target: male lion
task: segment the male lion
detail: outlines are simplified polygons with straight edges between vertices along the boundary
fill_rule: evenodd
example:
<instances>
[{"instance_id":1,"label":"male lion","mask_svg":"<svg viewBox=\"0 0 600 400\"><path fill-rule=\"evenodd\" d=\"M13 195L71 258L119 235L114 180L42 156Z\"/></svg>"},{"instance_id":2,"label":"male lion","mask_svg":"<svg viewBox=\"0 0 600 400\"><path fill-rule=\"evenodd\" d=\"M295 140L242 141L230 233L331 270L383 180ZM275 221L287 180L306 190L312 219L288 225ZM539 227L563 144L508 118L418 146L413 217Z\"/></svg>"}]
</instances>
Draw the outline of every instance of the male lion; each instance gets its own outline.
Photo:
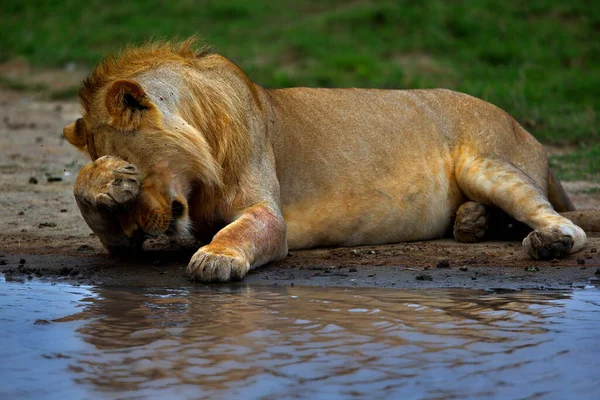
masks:
<instances>
[{"instance_id":1,"label":"male lion","mask_svg":"<svg viewBox=\"0 0 600 400\"><path fill-rule=\"evenodd\" d=\"M193 279L209 282L242 279L249 270L286 256L288 249L389 243L440 238L454 226L455 238L464 241L478 241L486 230L486 208L496 207L534 229L523 241L524 250L535 259L557 258L580 250L588 240L582 229L556 212L574 209L561 186L550 171L543 146L504 111L484 101L448 90L388 90L295 88L267 90L253 83L238 67L224 57L205 50L195 53L192 39L181 43L157 43L129 49L103 60L83 83L79 94L84 116L63 129L69 142L86 152L94 162L83 167L73 190L84 219L110 252L138 248L146 235L192 233L209 243L195 252L185 272Z\"/></svg>"}]
</instances>

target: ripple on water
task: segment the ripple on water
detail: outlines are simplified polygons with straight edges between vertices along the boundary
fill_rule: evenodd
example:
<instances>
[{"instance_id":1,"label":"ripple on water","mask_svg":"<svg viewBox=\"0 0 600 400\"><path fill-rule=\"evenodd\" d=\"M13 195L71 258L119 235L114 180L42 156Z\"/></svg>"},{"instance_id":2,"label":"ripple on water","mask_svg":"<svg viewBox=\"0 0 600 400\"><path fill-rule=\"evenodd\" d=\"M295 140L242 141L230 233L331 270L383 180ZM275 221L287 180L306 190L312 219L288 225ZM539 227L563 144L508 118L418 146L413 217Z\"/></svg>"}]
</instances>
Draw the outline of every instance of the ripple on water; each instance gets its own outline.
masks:
<instances>
[{"instance_id":1,"label":"ripple on water","mask_svg":"<svg viewBox=\"0 0 600 400\"><path fill-rule=\"evenodd\" d=\"M0 360L0 397L79 398L101 396L127 398L162 397L193 398L253 398L366 397L477 398L523 398L535 396L591 398L596 391L600 367L600 291L499 293L456 290L413 291L362 289L227 287L146 290L79 287L33 283L22 284L1 282L0 286ZM34 324L36 320L52 321L48 324Z\"/></svg>"}]
</instances>

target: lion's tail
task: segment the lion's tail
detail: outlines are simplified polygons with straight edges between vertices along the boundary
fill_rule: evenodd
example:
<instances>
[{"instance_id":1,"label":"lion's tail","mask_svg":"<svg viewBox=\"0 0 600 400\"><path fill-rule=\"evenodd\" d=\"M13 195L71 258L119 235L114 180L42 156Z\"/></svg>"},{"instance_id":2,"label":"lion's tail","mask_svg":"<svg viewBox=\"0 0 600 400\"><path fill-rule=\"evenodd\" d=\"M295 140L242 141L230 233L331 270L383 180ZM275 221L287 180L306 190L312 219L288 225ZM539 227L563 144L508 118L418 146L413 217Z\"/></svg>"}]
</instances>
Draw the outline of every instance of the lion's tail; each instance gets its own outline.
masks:
<instances>
[{"instance_id":1,"label":"lion's tail","mask_svg":"<svg viewBox=\"0 0 600 400\"><path fill-rule=\"evenodd\" d=\"M587 232L600 232L600 210L595 210L591 209L589 210L572 211L564 212L560 212L560 215L570 220L581 228Z\"/></svg>"},{"instance_id":2,"label":"lion's tail","mask_svg":"<svg viewBox=\"0 0 600 400\"><path fill-rule=\"evenodd\" d=\"M549 171L548 194L548 198L550 202L556 211L559 212L575 211L576 210L574 206L560 182L556 177L551 168Z\"/></svg>"},{"instance_id":3,"label":"lion's tail","mask_svg":"<svg viewBox=\"0 0 600 400\"><path fill-rule=\"evenodd\" d=\"M564 217L570 220L584 230L589 232L591 231L600 232L600 210L587 210L577 211L560 182L550 169L548 191L548 198L554 208L558 212Z\"/></svg>"}]
</instances>

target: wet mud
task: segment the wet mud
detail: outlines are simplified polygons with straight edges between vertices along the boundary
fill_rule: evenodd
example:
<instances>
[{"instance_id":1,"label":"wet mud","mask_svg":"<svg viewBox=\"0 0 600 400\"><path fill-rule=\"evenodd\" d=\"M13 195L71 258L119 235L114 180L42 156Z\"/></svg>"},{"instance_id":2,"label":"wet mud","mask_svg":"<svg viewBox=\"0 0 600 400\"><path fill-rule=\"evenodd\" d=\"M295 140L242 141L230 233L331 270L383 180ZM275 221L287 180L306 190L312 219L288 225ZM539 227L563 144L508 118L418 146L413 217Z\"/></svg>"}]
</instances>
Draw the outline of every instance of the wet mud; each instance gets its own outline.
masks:
<instances>
[{"instance_id":1,"label":"wet mud","mask_svg":"<svg viewBox=\"0 0 600 400\"><path fill-rule=\"evenodd\" d=\"M317 249L291 252L285 259L251 271L242 284L281 286L325 286L427 288L528 289L561 289L594 285L600 282L600 237L591 237L589 246L581 252L560 260L532 261L523 253L518 242L493 242L474 244L460 244L449 239L445 240L350 248ZM166 239L155 239L147 243L145 251L135 256L116 258L108 256L94 237L54 237L50 244L46 238L26 238L26 244L8 243L6 237L0 236L4 249L17 251L5 251L0 257L0 272L4 273L7 281L25 281L35 279L107 286L178 287L203 284L191 282L184 273L188 261L197 248L193 243L174 243Z\"/></svg>"}]
</instances>

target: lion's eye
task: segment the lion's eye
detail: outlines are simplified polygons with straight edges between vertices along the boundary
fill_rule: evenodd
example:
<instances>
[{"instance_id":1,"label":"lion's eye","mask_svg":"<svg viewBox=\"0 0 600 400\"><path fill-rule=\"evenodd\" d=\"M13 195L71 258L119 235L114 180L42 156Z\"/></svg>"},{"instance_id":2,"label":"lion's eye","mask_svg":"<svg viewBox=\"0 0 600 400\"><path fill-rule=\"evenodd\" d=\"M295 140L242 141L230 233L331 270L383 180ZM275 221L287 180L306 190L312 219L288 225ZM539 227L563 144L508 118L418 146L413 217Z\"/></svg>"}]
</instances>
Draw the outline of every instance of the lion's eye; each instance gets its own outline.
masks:
<instances>
[{"instance_id":1,"label":"lion's eye","mask_svg":"<svg viewBox=\"0 0 600 400\"><path fill-rule=\"evenodd\" d=\"M172 219L174 220L182 216L184 212L184 207L182 203L176 200L174 200L172 204Z\"/></svg>"}]
</instances>

